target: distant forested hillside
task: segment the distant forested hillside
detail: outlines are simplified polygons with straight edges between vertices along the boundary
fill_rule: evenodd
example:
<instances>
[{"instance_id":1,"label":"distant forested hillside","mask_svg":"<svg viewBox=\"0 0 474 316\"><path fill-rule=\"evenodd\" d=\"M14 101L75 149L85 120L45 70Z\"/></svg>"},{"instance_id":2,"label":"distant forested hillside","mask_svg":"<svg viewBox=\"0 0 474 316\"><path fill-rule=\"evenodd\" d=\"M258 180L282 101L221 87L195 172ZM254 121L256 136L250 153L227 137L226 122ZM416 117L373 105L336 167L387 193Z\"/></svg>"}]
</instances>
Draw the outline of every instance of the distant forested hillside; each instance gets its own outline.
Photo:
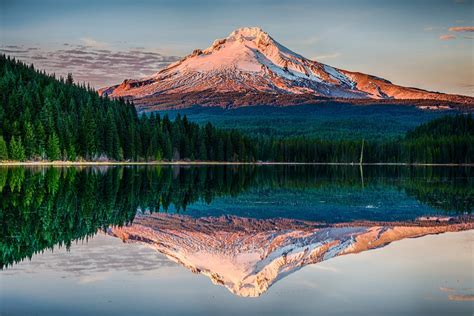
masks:
<instances>
[{"instance_id":1,"label":"distant forested hillside","mask_svg":"<svg viewBox=\"0 0 474 316\"><path fill-rule=\"evenodd\" d=\"M362 113L355 115L352 108L339 124L326 122L328 128L316 127L319 132L305 133L310 126L291 119L293 115L306 115L301 107L290 107L285 110L293 113L258 128L286 130L285 135L274 135L270 133L248 133L239 129L219 129L210 123L200 124L190 122L186 116L176 115L172 121L166 114L139 115L132 104L120 99L114 100L99 96L94 90L87 86L74 84L72 75L59 79L5 56L0 55L0 161L86 160L91 161L154 161L161 160L170 161L185 160L247 162L261 161L339 163L382 163L474 163L474 135L472 117L463 115L443 117L410 130L406 135L399 131L388 138L361 133L360 125L369 123ZM391 134L390 121L399 121L408 115L388 108L384 115L377 107L376 114L369 119L380 121L372 133ZM344 130L343 134L338 134L337 130ZM341 137L352 131L352 135ZM411 122L409 126L418 126Z\"/></svg>"},{"instance_id":2,"label":"distant forested hillside","mask_svg":"<svg viewBox=\"0 0 474 316\"><path fill-rule=\"evenodd\" d=\"M422 124L446 115L456 114L455 110L442 110L430 111L422 110L410 105L389 105L385 104L373 105L357 105L327 102L320 104L281 107L271 106L251 106L232 109L225 109L217 107L205 107L197 106L186 109L159 111L161 115L168 114L171 120L178 114L187 116L188 120L201 124L211 123L218 128L236 129L250 136L282 138L303 137L315 138L327 140L385 140L404 136L406 132Z\"/></svg>"}]
</instances>

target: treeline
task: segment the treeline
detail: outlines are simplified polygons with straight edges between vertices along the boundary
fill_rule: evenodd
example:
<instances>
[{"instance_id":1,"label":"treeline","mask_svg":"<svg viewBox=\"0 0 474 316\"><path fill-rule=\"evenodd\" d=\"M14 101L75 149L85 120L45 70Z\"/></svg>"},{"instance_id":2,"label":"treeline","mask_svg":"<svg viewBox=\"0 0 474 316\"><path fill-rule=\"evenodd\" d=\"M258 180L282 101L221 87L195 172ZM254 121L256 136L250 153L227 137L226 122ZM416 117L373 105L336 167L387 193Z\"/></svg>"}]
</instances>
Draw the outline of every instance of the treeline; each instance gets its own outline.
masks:
<instances>
[{"instance_id":1,"label":"treeline","mask_svg":"<svg viewBox=\"0 0 474 316\"><path fill-rule=\"evenodd\" d=\"M0 161L11 160L17 161L34 160L131 160L135 161L152 160L182 160L251 161L255 159L250 139L234 131L218 130L209 124L203 127L187 121L186 117L178 117L172 122L166 116L162 118L158 115L138 116L133 104L123 100L111 100L100 96L88 86L74 84L72 76L56 79L54 75L49 75L1 54L0 59Z\"/></svg>"},{"instance_id":2,"label":"treeline","mask_svg":"<svg viewBox=\"0 0 474 316\"><path fill-rule=\"evenodd\" d=\"M363 163L474 163L474 134L473 119L471 115L447 116L422 125L401 138L385 141L343 140L329 140L303 137L285 138L252 137L236 130L216 129L212 124L198 125L178 115L173 122L166 116L155 114L139 116L132 103L122 100L112 100L100 96L88 86L74 84L72 76L56 79L54 75L49 75L8 57L0 55L0 161L80 160L97 161L105 160L124 161L189 160L243 162L268 161L280 162Z\"/></svg>"},{"instance_id":3,"label":"treeline","mask_svg":"<svg viewBox=\"0 0 474 316\"><path fill-rule=\"evenodd\" d=\"M351 140L331 140L309 139L304 137L283 139L260 139L257 154L260 160L271 161L294 162L356 163L361 161L365 163L449 163L467 164L474 163L474 118L470 115L451 115L439 118L421 125L408 133L405 137L391 140L377 141Z\"/></svg>"}]
</instances>

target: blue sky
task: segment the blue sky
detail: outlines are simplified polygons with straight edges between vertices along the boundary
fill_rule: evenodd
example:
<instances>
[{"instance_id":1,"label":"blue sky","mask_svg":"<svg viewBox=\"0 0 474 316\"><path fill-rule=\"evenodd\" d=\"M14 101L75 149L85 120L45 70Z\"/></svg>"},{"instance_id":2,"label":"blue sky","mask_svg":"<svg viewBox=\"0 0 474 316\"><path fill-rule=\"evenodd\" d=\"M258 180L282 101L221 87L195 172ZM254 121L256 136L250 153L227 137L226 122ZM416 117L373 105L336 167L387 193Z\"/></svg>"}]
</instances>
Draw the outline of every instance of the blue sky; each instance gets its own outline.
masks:
<instances>
[{"instance_id":1,"label":"blue sky","mask_svg":"<svg viewBox=\"0 0 474 316\"><path fill-rule=\"evenodd\" d=\"M95 52L94 65L81 67L79 58L71 68L78 79L90 81L96 87L132 77L140 77L154 72L156 67L160 67L180 56L186 55L194 49L207 47L217 38L226 37L233 29L243 26L260 26L280 43L305 56L341 68L378 75L399 84L446 92L474 95L474 35L473 28L474 0L388 1L358 0L322 1L297 0L289 1L274 0L206 1L139 1L108 1L0 0L0 44L5 52L33 62L38 66L58 73L67 72L71 49ZM101 70L101 58L107 57L108 52L123 54L121 61L127 69L120 73L120 68L110 59ZM147 57L135 67L128 61L139 52L151 53L137 58ZM463 27L449 31L453 27Z\"/></svg>"}]
</instances>

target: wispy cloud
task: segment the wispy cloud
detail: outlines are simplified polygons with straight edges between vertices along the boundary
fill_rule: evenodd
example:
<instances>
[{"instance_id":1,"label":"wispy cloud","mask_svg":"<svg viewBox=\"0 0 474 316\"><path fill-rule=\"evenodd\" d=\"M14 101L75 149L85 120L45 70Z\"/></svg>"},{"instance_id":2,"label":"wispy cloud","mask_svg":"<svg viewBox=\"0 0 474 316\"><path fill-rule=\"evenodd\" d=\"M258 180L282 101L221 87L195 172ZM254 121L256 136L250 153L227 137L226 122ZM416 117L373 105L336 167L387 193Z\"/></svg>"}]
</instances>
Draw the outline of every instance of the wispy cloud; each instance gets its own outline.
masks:
<instances>
[{"instance_id":1,"label":"wispy cloud","mask_svg":"<svg viewBox=\"0 0 474 316\"><path fill-rule=\"evenodd\" d=\"M455 294L451 294L453 295L448 295L449 300L452 301L474 301L474 295L467 295Z\"/></svg>"},{"instance_id":2,"label":"wispy cloud","mask_svg":"<svg viewBox=\"0 0 474 316\"><path fill-rule=\"evenodd\" d=\"M439 287L440 291L447 292L455 292L455 289L454 288L444 287L440 287L440 289Z\"/></svg>"},{"instance_id":3,"label":"wispy cloud","mask_svg":"<svg viewBox=\"0 0 474 316\"><path fill-rule=\"evenodd\" d=\"M451 27L450 26L449 31L456 32L474 32L474 26L459 26L457 27Z\"/></svg>"},{"instance_id":4,"label":"wispy cloud","mask_svg":"<svg viewBox=\"0 0 474 316\"><path fill-rule=\"evenodd\" d=\"M36 68L43 69L50 73L54 73L58 75L64 76L71 71L76 82L86 82L97 88L118 83L125 79L146 77L152 74L171 63L179 59L179 57L175 56L164 55L158 51L141 49L136 48L127 50L116 50L108 49L104 46L100 46L92 47L88 45L76 45L65 43L62 48L51 51L42 50L35 47L27 47L11 45L0 46L0 52L10 56L15 57L28 63L33 63Z\"/></svg>"},{"instance_id":5,"label":"wispy cloud","mask_svg":"<svg viewBox=\"0 0 474 316\"><path fill-rule=\"evenodd\" d=\"M15 273L18 269L26 273L38 273L42 271L54 271L69 278L75 278L79 284L84 284L98 282L109 277L110 273L117 271L136 274L148 273L152 271L177 267L176 263L161 255L146 246L137 243L131 244L124 244L118 239L100 233L86 242L73 244L74 251L69 251L63 247L55 247L54 251L47 251L43 253L35 255L35 260L29 261L25 261L20 264L13 267L9 271Z\"/></svg>"},{"instance_id":6,"label":"wispy cloud","mask_svg":"<svg viewBox=\"0 0 474 316\"><path fill-rule=\"evenodd\" d=\"M455 36L451 34L442 34L444 35L440 35L439 38L441 40L449 40L456 39L456 36Z\"/></svg>"},{"instance_id":7,"label":"wispy cloud","mask_svg":"<svg viewBox=\"0 0 474 316\"><path fill-rule=\"evenodd\" d=\"M317 60L332 59L340 57L342 54L339 52L336 52L332 53L326 54L314 56L312 58L313 60Z\"/></svg>"},{"instance_id":8,"label":"wispy cloud","mask_svg":"<svg viewBox=\"0 0 474 316\"><path fill-rule=\"evenodd\" d=\"M474 295L468 292L472 292L472 288L461 288L457 289L449 287L439 287L440 291L446 292L452 294L448 294L448 299L451 301L474 301Z\"/></svg>"},{"instance_id":9,"label":"wispy cloud","mask_svg":"<svg viewBox=\"0 0 474 316\"><path fill-rule=\"evenodd\" d=\"M95 39L88 37L84 37L80 39L86 46L94 48L100 48L107 47L108 45L107 43L95 40Z\"/></svg>"}]
</instances>

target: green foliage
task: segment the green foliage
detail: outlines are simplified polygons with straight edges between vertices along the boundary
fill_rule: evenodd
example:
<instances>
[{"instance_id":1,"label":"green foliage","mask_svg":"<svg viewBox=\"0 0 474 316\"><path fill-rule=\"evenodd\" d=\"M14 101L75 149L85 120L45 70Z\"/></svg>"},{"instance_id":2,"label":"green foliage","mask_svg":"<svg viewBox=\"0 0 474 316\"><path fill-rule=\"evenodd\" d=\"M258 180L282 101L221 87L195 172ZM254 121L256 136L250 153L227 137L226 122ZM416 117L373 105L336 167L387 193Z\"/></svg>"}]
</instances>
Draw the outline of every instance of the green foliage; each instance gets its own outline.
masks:
<instances>
[{"instance_id":1,"label":"green foliage","mask_svg":"<svg viewBox=\"0 0 474 316\"><path fill-rule=\"evenodd\" d=\"M26 159L25 150L22 143L21 138L21 137L17 139L14 135L10 142L10 152L9 156L12 160L23 161Z\"/></svg>"},{"instance_id":2,"label":"green foliage","mask_svg":"<svg viewBox=\"0 0 474 316\"><path fill-rule=\"evenodd\" d=\"M407 139L433 138L434 139L442 137L455 137L453 136L465 137L474 136L474 118L470 115L458 115L454 116L445 116L431 121L421 125L412 130L407 133L406 138Z\"/></svg>"},{"instance_id":3,"label":"green foliage","mask_svg":"<svg viewBox=\"0 0 474 316\"><path fill-rule=\"evenodd\" d=\"M0 161L4 161L8 160L8 150L7 145L2 135L0 135Z\"/></svg>"},{"instance_id":4,"label":"green foliage","mask_svg":"<svg viewBox=\"0 0 474 316\"><path fill-rule=\"evenodd\" d=\"M53 133L49 136L48 140L48 144L47 149L48 159L51 161L59 160L61 156L61 154L58 136L54 133Z\"/></svg>"}]
</instances>

